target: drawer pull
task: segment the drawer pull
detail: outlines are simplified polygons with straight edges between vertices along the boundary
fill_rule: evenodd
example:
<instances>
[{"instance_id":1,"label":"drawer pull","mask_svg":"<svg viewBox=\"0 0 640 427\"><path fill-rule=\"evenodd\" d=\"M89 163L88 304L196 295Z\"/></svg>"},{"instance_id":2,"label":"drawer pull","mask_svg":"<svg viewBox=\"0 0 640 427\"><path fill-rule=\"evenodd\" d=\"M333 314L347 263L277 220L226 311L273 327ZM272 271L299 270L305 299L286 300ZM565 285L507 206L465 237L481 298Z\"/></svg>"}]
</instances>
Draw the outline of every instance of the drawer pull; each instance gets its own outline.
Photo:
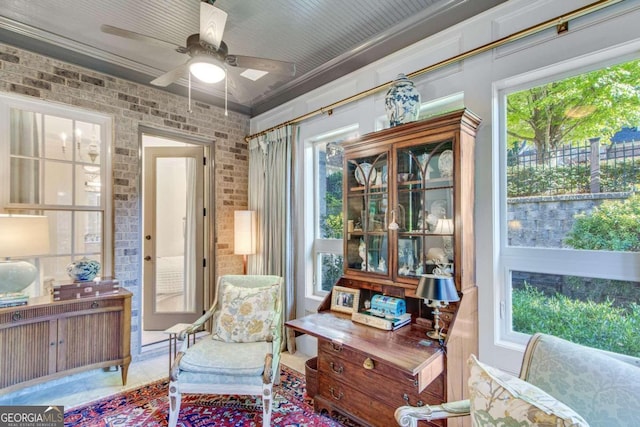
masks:
<instances>
[{"instance_id":1,"label":"drawer pull","mask_svg":"<svg viewBox=\"0 0 640 427\"><path fill-rule=\"evenodd\" d=\"M342 350L342 345L338 344L336 344L332 342L331 345L333 350L337 352L341 352Z\"/></svg>"},{"instance_id":2,"label":"drawer pull","mask_svg":"<svg viewBox=\"0 0 640 427\"><path fill-rule=\"evenodd\" d=\"M370 358L366 358L364 361L363 366L365 369L370 370L374 369L374 361Z\"/></svg>"},{"instance_id":3,"label":"drawer pull","mask_svg":"<svg viewBox=\"0 0 640 427\"><path fill-rule=\"evenodd\" d=\"M403 396L403 400L408 404L406 405L411 405L410 403L408 394L404 393ZM421 400L419 400L416 404L415 406L420 407L425 405L423 401Z\"/></svg>"},{"instance_id":4,"label":"drawer pull","mask_svg":"<svg viewBox=\"0 0 640 427\"><path fill-rule=\"evenodd\" d=\"M336 400L341 400L341 399L343 396L343 394L341 390L338 395L335 394L334 389L333 387L330 387L330 393L332 397Z\"/></svg>"},{"instance_id":5,"label":"drawer pull","mask_svg":"<svg viewBox=\"0 0 640 427\"><path fill-rule=\"evenodd\" d=\"M94 309L99 307L99 303L95 301L93 303L92 301L91 308Z\"/></svg>"},{"instance_id":6,"label":"drawer pull","mask_svg":"<svg viewBox=\"0 0 640 427\"><path fill-rule=\"evenodd\" d=\"M343 370L343 366L338 366L336 369L334 362L330 362L330 366L333 372L338 374L342 374Z\"/></svg>"},{"instance_id":7,"label":"drawer pull","mask_svg":"<svg viewBox=\"0 0 640 427\"><path fill-rule=\"evenodd\" d=\"M19 312L17 311L13 313L12 317L11 317L13 321L17 321L21 320L22 316L23 315Z\"/></svg>"}]
</instances>

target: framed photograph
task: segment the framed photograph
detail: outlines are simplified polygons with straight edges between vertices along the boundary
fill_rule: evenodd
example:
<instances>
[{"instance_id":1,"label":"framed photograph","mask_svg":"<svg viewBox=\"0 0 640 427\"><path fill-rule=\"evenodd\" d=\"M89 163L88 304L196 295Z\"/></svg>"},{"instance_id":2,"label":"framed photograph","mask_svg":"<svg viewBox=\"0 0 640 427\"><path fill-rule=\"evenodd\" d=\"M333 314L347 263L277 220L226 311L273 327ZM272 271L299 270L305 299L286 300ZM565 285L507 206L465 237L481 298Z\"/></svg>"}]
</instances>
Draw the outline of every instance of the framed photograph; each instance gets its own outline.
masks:
<instances>
[{"instance_id":1,"label":"framed photograph","mask_svg":"<svg viewBox=\"0 0 640 427\"><path fill-rule=\"evenodd\" d=\"M334 286L332 291L331 310L346 313L353 313L358 311L359 303L360 290L338 286Z\"/></svg>"}]
</instances>

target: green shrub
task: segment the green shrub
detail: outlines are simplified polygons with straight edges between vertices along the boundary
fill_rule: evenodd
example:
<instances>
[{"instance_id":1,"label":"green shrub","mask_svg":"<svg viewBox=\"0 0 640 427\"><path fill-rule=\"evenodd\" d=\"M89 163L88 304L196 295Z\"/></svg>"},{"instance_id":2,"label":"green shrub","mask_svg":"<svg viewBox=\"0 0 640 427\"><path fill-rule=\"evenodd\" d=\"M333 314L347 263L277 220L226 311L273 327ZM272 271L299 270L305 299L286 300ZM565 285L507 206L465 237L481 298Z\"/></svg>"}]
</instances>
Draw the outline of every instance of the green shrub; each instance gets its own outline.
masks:
<instances>
[{"instance_id":1,"label":"green shrub","mask_svg":"<svg viewBox=\"0 0 640 427\"><path fill-rule=\"evenodd\" d=\"M575 215L575 222L565 238L564 243L576 249L624 251L636 252L640 251L640 195L634 195L623 201L615 201L607 200L593 210L590 215L581 214Z\"/></svg>"},{"instance_id":2,"label":"green shrub","mask_svg":"<svg viewBox=\"0 0 640 427\"><path fill-rule=\"evenodd\" d=\"M602 303L574 300L560 294L552 296L546 296L540 291L529 285L525 285L523 289L514 289L512 294L513 312L513 330L521 333L530 334L542 332L563 338L587 346L624 354L640 357L640 305L632 303L627 309L614 307L610 301Z\"/></svg>"}]
</instances>

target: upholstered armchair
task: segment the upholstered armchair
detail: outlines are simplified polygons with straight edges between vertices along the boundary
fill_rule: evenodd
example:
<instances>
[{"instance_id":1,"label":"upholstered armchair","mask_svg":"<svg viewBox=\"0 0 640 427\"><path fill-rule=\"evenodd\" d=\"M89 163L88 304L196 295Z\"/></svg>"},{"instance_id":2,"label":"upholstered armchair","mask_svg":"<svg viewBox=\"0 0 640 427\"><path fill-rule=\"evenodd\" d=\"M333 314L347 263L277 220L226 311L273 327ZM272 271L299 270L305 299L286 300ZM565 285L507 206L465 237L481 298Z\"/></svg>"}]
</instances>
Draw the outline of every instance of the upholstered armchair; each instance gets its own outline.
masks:
<instances>
[{"instance_id":1,"label":"upholstered armchair","mask_svg":"<svg viewBox=\"0 0 640 427\"><path fill-rule=\"evenodd\" d=\"M469 400L422 407L402 406L396 410L395 416L399 425L417 427L419 420L432 420L471 415L471 426L515 425L546 426L636 427L640 421L640 359L611 353L583 346L546 334L535 334L530 340L526 348L519 378L480 363L474 356L470 356Z\"/></svg>"},{"instance_id":2,"label":"upholstered armchair","mask_svg":"<svg viewBox=\"0 0 640 427\"><path fill-rule=\"evenodd\" d=\"M257 395L262 397L263 415L263 426L270 426L272 402L272 387L279 374L280 349L283 317L282 299L284 294L283 279L277 276L240 275L227 275L219 278L216 287L216 298L211 308L193 324L178 335L178 339L182 341L181 347L172 365L170 373L169 396L170 407L169 426L176 427L183 393ZM185 338L190 333L197 332L208 320L212 321L211 336L205 336L189 347Z\"/></svg>"}]
</instances>

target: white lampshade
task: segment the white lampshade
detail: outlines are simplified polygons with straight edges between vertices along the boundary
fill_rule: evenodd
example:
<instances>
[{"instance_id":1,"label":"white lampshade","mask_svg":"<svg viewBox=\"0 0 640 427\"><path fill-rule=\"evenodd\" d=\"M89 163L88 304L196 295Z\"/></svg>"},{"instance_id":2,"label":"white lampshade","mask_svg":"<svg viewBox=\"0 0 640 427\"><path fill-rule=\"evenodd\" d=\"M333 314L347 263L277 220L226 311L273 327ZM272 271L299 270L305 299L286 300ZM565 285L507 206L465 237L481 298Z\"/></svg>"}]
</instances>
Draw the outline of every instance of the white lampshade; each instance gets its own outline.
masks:
<instances>
[{"instance_id":1,"label":"white lampshade","mask_svg":"<svg viewBox=\"0 0 640 427\"><path fill-rule=\"evenodd\" d=\"M0 257L8 259L0 262L0 294L15 292L20 292L31 284L37 276L37 271L36 267L25 261L8 260L13 257L23 257L49 254L49 233L48 220L47 216L13 215L0 214Z\"/></svg>"},{"instance_id":2,"label":"white lampshade","mask_svg":"<svg viewBox=\"0 0 640 427\"><path fill-rule=\"evenodd\" d=\"M0 258L17 257L22 257L48 254L50 250L49 243L49 235L48 218L45 216L21 215L14 215L0 214Z\"/></svg>"},{"instance_id":3,"label":"white lampshade","mask_svg":"<svg viewBox=\"0 0 640 427\"><path fill-rule=\"evenodd\" d=\"M219 65L219 61L212 57L207 55L197 55L189 61L189 71L199 80L205 83L217 83L224 79L226 73L224 69Z\"/></svg>"},{"instance_id":4,"label":"white lampshade","mask_svg":"<svg viewBox=\"0 0 640 427\"><path fill-rule=\"evenodd\" d=\"M454 226L453 219L441 218L443 219L438 219L435 229L434 229L433 233L438 234L449 235L453 234L454 230Z\"/></svg>"},{"instance_id":5,"label":"white lampshade","mask_svg":"<svg viewBox=\"0 0 640 427\"><path fill-rule=\"evenodd\" d=\"M255 254L256 250L256 211L235 211L234 216L234 254L243 255Z\"/></svg>"}]
</instances>

